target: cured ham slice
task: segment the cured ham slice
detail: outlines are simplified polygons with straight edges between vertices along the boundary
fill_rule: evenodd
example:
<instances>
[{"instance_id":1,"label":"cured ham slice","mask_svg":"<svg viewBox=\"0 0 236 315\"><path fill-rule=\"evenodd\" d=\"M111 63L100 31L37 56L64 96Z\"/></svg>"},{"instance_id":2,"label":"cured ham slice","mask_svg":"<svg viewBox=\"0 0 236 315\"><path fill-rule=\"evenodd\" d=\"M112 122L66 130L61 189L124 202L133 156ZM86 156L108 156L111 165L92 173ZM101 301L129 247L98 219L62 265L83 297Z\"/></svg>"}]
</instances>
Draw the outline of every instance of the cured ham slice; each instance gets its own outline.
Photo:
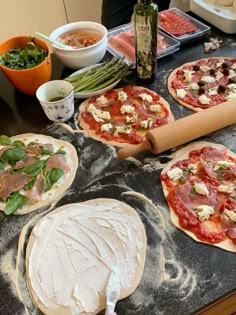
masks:
<instances>
[{"instance_id":1,"label":"cured ham slice","mask_svg":"<svg viewBox=\"0 0 236 315\"><path fill-rule=\"evenodd\" d=\"M16 174L10 174L6 176L1 177L0 180L0 194L1 198L5 201L11 192L20 191L33 177L30 175L18 173L14 173Z\"/></svg>"},{"instance_id":2,"label":"cured ham slice","mask_svg":"<svg viewBox=\"0 0 236 315\"><path fill-rule=\"evenodd\" d=\"M175 12L171 10L163 10L165 11L161 11L158 15L159 19L159 26L165 30L166 31L175 36L179 36L192 33L197 30L197 26L190 21L186 18Z\"/></svg>"},{"instance_id":3,"label":"cured ham slice","mask_svg":"<svg viewBox=\"0 0 236 315\"><path fill-rule=\"evenodd\" d=\"M41 172L37 177L33 186L32 189L25 194L28 198L36 200L40 200L41 196L42 197L44 190L44 178Z\"/></svg>"},{"instance_id":4,"label":"cured ham slice","mask_svg":"<svg viewBox=\"0 0 236 315\"><path fill-rule=\"evenodd\" d=\"M18 169L22 168L35 162L39 160L37 157L31 156L26 156L26 158L17 162L14 167L15 170Z\"/></svg>"},{"instance_id":5,"label":"cured ham slice","mask_svg":"<svg viewBox=\"0 0 236 315\"><path fill-rule=\"evenodd\" d=\"M131 28L132 29L126 32L122 32L115 36L109 36L108 39L108 43L112 49L113 49L129 60L133 62L135 62L135 37L134 30L135 29ZM157 53L166 49L167 48L167 44L163 36L159 34L157 36Z\"/></svg>"},{"instance_id":6,"label":"cured ham slice","mask_svg":"<svg viewBox=\"0 0 236 315\"><path fill-rule=\"evenodd\" d=\"M46 163L46 167L47 169L58 168L63 169L64 172L68 172L70 169L68 165L67 164L65 155L61 154L55 154L50 157L49 158Z\"/></svg>"}]
</instances>

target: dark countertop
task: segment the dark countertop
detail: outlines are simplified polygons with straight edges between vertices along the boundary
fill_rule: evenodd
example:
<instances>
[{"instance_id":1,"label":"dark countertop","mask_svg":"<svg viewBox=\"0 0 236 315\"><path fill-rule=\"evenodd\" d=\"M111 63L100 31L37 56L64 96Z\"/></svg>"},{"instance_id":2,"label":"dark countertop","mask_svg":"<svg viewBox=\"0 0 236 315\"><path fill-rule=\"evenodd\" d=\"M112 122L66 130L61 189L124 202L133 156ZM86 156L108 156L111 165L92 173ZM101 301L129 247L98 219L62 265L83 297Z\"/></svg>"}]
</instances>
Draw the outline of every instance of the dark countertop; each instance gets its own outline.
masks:
<instances>
[{"instance_id":1,"label":"dark countertop","mask_svg":"<svg viewBox=\"0 0 236 315\"><path fill-rule=\"evenodd\" d=\"M141 152L134 158L119 160L115 158L115 149L82 135L73 135L62 128L54 125L48 120L35 97L23 95L14 89L0 72L0 134L5 134L9 136L27 132L42 133L70 141L76 147L79 158L79 165L76 177L69 192L58 202L57 206L72 202L77 202L100 197L115 198L123 201L134 207L143 221L146 229L148 241L145 269L140 285L132 296L118 303L117 310L119 315L131 314L150 315L187 315L192 314L227 294L236 290L236 271L235 254L215 247L196 242L170 224L168 207L163 195L159 178L161 170L170 159L170 151L157 155L147 152ZM184 63L202 58L214 56L235 56L236 46L236 40L235 35L227 35L212 27L211 35L181 45L181 49L174 54L158 60L157 80L151 85L147 86L160 94L170 103L171 109L176 119L193 113L189 110L184 108L176 103L169 94L166 87L166 79L171 71ZM43 213L43 209L28 215L6 217L0 213L0 314L7 315L20 315L27 314L25 308L31 303L25 302L25 306L19 300L11 280L14 276L18 236L24 225L37 214ZM229 149L236 152L236 124L201 138L210 141L227 145ZM137 197L121 194L128 191L133 191L141 193L151 200L158 206L165 220L166 228L163 232L157 211L152 207ZM211 37L216 37L223 41L221 48L209 54L204 54L203 43ZM73 71L64 68L53 55L53 79L64 78ZM132 75L119 85L136 84L134 76ZM29 309L28 315L36 315L41 313L34 308ZM81 101L76 100L76 109ZM69 123L73 128L73 119Z\"/></svg>"}]
</instances>

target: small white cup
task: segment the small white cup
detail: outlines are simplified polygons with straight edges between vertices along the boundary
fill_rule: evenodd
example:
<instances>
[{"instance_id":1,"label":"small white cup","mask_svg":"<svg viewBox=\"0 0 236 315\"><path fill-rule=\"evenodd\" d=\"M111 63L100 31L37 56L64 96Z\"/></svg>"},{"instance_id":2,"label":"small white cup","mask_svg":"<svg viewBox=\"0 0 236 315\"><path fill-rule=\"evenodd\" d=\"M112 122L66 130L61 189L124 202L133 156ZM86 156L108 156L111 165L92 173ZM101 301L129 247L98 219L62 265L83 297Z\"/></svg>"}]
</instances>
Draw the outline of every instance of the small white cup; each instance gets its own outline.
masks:
<instances>
[{"instance_id":1,"label":"small white cup","mask_svg":"<svg viewBox=\"0 0 236 315\"><path fill-rule=\"evenodd\" d=\"M72 84L66 81L62 80L54 80L47 82L42 85L38 88L36 92L36 96L40 103L46 115L51 121L56 122L64 122L70 119L74 113L74 95L73 88Z\"/></svg>"}]
</instances>

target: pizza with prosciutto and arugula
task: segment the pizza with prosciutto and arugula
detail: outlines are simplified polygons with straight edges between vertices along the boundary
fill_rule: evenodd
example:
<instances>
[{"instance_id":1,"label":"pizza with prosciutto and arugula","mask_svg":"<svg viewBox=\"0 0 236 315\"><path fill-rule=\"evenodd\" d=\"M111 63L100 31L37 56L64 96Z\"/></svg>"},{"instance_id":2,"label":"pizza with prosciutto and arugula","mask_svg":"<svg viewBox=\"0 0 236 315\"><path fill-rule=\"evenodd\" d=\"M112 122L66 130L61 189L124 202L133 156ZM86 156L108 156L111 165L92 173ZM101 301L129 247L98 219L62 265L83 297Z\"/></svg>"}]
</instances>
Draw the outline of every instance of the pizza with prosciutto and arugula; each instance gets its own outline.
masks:
<instances>
[{"instance_id":1,"label":"pizza with prosciutto and arugula","mask_svg":"<svg viewBox=\"0 0 236 315\"><path fill-rule=\"evenodd\" d=\"M171 72L167 82L168 89L173 98L182 105L194 111L200 111L224 102L231 99L236 98L236 58L222 57L211 57L202 59L185 64Z\"/></svg>"},{"instance_id":2,"label":"pizza with prosciutto and arugula","mask_svg":"<svg viewBox=\"0 0 236 315\"><path fill-rule=\"evenodd\" d=\"M86 100L80 105L79 112L76 119L80 127L87 131L88 135L104 143L110 144L115 146L122 147L129 144L138 144L144 141L146 133L148 130L159 127L169 122L174 120L168 103L158 94L146 88L136 86L129 85L118 89L112 89L101 95L92 97Z\"/></svg>"},{"instance_id":3,"label":"pizza with prosciutto and arugula","mask_svg":"<svg viewBox=\"0 0 236 315\"><path fill-rule=\"evenodd\" d=\"M225 146L208 142L200 141L188 145L177 151L174 159L162 170L161 177L161 181L165 197L170 209L170 217L173 224L197 241L213 245L229 251L236 252L236 154L227 149Z\"/></svg>"},{"instance_id":4,"label":"pizza with prosciutto and arugula","mask_svg":"<svg viewBox=\"0 0 236 315\"><path fill-rule=\"evenodd\" d=\"M72 183L76 173L78 162L77 154L75 148L68 142L56 139L52 137L40 134L33 134L29 133L15 136L10 138L4 135L0 136L0 209L7 215L11 214L22 215L36 210L50 204L56 199L61 196Z\"/></svg>"}]
</instances>

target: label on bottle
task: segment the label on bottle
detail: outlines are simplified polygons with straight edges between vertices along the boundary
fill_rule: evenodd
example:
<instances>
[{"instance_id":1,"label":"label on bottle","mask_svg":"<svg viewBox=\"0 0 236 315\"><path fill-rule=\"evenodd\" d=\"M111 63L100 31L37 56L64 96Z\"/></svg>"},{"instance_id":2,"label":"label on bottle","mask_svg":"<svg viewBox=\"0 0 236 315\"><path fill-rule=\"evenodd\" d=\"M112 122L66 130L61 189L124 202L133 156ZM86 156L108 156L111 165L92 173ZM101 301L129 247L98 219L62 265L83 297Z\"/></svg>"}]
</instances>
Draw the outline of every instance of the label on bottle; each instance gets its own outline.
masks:
<instances>
[{"instance_id":1,"label":"label on bottle","mask_svg":"<svg viewBox=\"0 0 236 315\"><path fill-rule=\"evenodd\" d=\"M151 79L153 76L155 65L155 57L153 53L153 40L152 36L153 36L152 32L151 23L152 16L146 16L137 16L135 25L136 31L136 69L138 78L146 80Z\"/></svg>"},{"instance_id":2,"label":"label on bottle","mask_svg":"<svg viewBox=\"0 0 236 315\"><path fill-rule=\"evenodd\" d=\"M152 36L150 23L146 24L142 24L138 23L136 24L137 40L137 47L140 52L147 54L151 51L151 42Z\"/></svg>"}]
</instances>

